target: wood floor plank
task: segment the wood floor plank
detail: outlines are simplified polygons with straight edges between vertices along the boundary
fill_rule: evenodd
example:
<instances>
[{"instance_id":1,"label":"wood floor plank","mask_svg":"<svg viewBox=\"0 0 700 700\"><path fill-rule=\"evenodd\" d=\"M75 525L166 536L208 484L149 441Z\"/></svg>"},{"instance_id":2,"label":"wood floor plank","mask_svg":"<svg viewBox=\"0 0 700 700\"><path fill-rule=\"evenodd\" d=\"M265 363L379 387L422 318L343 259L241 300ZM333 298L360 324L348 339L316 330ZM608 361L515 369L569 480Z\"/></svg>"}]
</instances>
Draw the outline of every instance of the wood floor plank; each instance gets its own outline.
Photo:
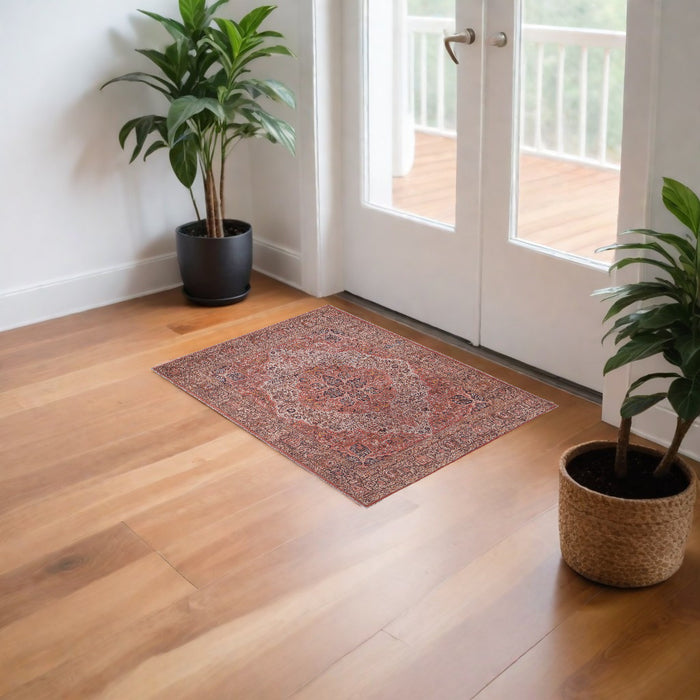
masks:
<instances>
[{"instance_id":1,"label":"wood floor plank","mask_svg":"<svg viewBox=\"0 0 700 700\"><path fill-rule=\"evenodd\" d=\"M120 523L104 531L70 545L0 576L0 629L16 620L29 615L53 601L65 596L86 585L152 552L150 548L126 526Z\"/></svg>"},{"instance_id":2,"label":"wood floor plank","mask_svg":"<svg viewBox=\"0 0 700 700\"><path fill-rule=\"evenodd\" d=\"M700 680L697 651L700 646L700 597L697 592L700 581L700 538L695 530L684 565L674 577L663 585L632 591L622 591L601 586L597 596L577 610L475 696L481 700L509 697L520 688L527 687L537 698L638 698L645 700L667 697L689 700L700 697Z\"/></svg>"},{"instance_id":3,"label":"wood floor plank","mask_svg":"<svg viewBox=\"0 0 700 700\"><path fill-rule=\"evenodd\" d=\"M404 513L383 522L376 520L381 510L353 508L333 526L307 534L247 563L230 577L204 589L199 609L221 601L232 587L246 600L249 611L242 626L218 617L216 633L201 635L184 648L150 659L147 670L137 669L118 684L113 696L133 692L145 675L159 678L164 685L154 696L176 692L184 697L225 696L227 688L235 687L243 696L282 697L302 685L398 615L401 610L417 602L442 579L508 533L514 522L527 521L544 506L517 497L517 489L509 489L508 507L499 524L485 528L476 504L487 510L493 507L479 488L465 494L451 487L449 501L442 500L439 511L412 507ZM181 667L187 654L206 659L206 669L188 670ZM301 618L286 621L286 606L291 598ZM542 504L552 501L548 483L542 479ZM250 637L250 649L245 653L240 650L239 634ZM229 650L222 659L212 652L210 645ZM177 684L171 687L173 669L178 669ZM256 591L247 590L249 581L259 582ZM491 470L494 481L503 481L495 468ZM416 494L409 489L403 492L411 502ZM396 508L390 499L377 507ZM475 484L479 479L478 471L471 473ZM263 630L260 640L254 635L257 629ZM274 619L274 634L268 632ZM429 496L426 505L436 500Z\"/></svg>"},{"instance_id":4,"label":"wood floor plank","mask_svg":"<svg viewBox=\"0 0 700 700\"><path fill-rule=\"evenodd\" d=\"M4 465L3 478L12 478L85 453L100 445L134 436L153 428L173 417L181 420L195 417L205 411L203 405L189 401L185 395L168 396L168 388L162 380L153 373L144 372L142 376L102 388L8 417L3 420L2 439L0 446L0 462ZM33 425L34 432L20 429L22 425ZM140 394L143 398L134 401L134 396Z\"/></svg>"},{"instance_id":5,"label":"wood floor plank","mask_svg":"<svg viewBox=\"0 0 700 700\"><path fill-rule=\"evenodd\" d=\"M207 676L223 668L249 668L248 687L255 686L256 667L249 660L275 644L283 630L305 629L308 615L323 607L322 598L333 599L343 590L350 591L354 581L370 575L372 567L366 570L360 565L337 571L334 556L343 556L332 527L290 544L282 554L278 548L267 556L246 560L227 577L147 617L108 639L98 640L93 648L24 687L18 697L39 699L63 696L84 697L99 693L100 697L139 697L144 695L143 685L149 688L148 698L161 692L177 697L205 698L202 688ZM353 533L364 533L365 545L374 532L416 507L403 499L386 500L370 510L362 508L343 499L354 511L365 515L346 530L351 538ZM265 697L256 691L246 695L236 679L231 685L241 697ZM312 553L314 562L303 566L303 558ZM201 687L186 693L183 683ZM290 558L298 564L294 567L289 566ZM261 666L260 674L268 672Z\"/></svg>"},{"instance_id":6,"label":"wood floor plank","mask_svg":"<svg viewBox=\"0 0 700 700\"><path fill-rule=\"evenodd\" d=\"M230 432L230 425L222 421L212 422L209 413L201 411L195 415L182 418L172 415L152 429L148 429L97 445L86 451L69 457L59 457L54 461L37 465L32 470L25 464L25 468L12 475L0 471L0 515L29 502L38 500L71 488L82 482L97 478L104 478L127 472L171 457L196 445L203 445Z\"/></svg>"},{"instance_id":7,"label":"wood floor plank","mask_svg":"<svg viewBox=\"0 0 700 700\"><path fill-rule=\"evenodd\" d=\"M6 391L29 382L36 382L91 365L117 360L122 357L167 342L180 335L229 323L259 312L269 312L270 300L279 305L309 299L300 292L289 288L271 289L263 282L262 289L254 288L246 302L249 306L242 312L236 305L208 309L183 306L181 291L175 290L163 294L167 303L160 306L137 300L85 313L97 316L95 324L74 323L79 327L72 333L59 333L54 337L48 336L36 344L22 338L21 329L8 332L14 335L14 343L2 343L3 347L17 346L1 355L3 371L0 375L0 391ZM137 310L145 307L143 315L134 315L130 302ZM61 323L62 319L58 319L47 324ZM253 285L262 278L253 277ZM31 338L31 329L26 331Z\"/></svg>"},{"instance_id":8,"label":"wood floor plank","mask_svg":"<svg viewBox=\"0 0 700 700\"><path fill-rule=\"evenodd\" d=\"M185 597L193 590L193 586L177 573L157 554L151 553L110 574L93 581L71 594L39 609L32 614L17 620L0 629L0 695L26 683L75 656L86 652L97 642L113 635L136 620Z\"/></svg>"},{"instance_id":9,"label":"wood floor plank","mask_svg":"<svg viewBox=\"0 0 700 700\"><path fill-rule=\"evenodd\" d=\"M94 534L141 511L177 497L204 484L226 476L242 465L248 451L258 449L241 429L235 429L222 437L158 461L108 478L90 480L39 501L27 503L0 516L0 573L19 567L36 557L46 555L64 545Z\"/></svg>"},{"instance_id":10,"label":"wood floor plank","mask_svg":"<svg viewBox=\"0 0 700 700\"><path fill-rule=\"evenodd\" d=\"M532 646L582 604L597 594L596 587L572 573L547 545L556 530L556 512L552 509L533 520L436 586L427 595L382 629L385 634L371 639L346 656L294 696L301 698L368 698L415 697L446 698L471 697L519 657L523 649ZM505 638L501 631L513 617L519 617L521 625ZM389 657L372 660L378 645L386 648ZM469 660L479 658L478 664Z\"/></svg>"},{"instance_id":11,"label":"wood floor plank","mask_svg":"<svg viewBox=\"0 0 700 700\"><path fill-rule=\"evenodd\" d=\"M301 481L307 481L313 477L281 455L270 454L268 447L262 449L260 443L252 436L246 435L241 439L238 457L228 472L220 478L189 489L185 492L138 513L127 519L129 526L160 552L181 538L190 536L214 522L236 516L238 512L254 506L280 493L284 494Z\"/></svg>"},{"instance_id":12,"label":"wood floor plank","mask_svg":"<svg viewBox=\"0 0 700 700\"><path fill-rule=\"evenodd\" d=\"M228 316L218 323L204 323L201 318L190 312L186 322L176 323L178 335L183 337L174 340L170 336L165 342L151 343L140 353L134 347L130 353L108 361L80 365L80 369L54 368L52 375L38 381L34 381L0 392L0 417L38 407L83 393L86 386L96 389L136 376L141 376L145 367L152 367L166 361L253 331L297 314L306 312L322 304L318 300L300 299L298 291L287 301L281 298L274 310L267 309L265 301L258 307L251 307L251 312L241 318Z\"/></svg>"},{"instance_id":13,"label":"wood floor plank","mask_svg":"<svg viewBox=\"0 0 700 700\"><path fill-rule=\"evenodd\" d=\"M202 527L181 533L162 546L160 550L165 558L186 575L199 589L231 574L251 560L268 554L272 551L317 529L331 527L335 518L345 518L353 507L328 492L329 486L318 481L310 475L302 475L296 465L288 464L284 467L288 472L297 471L295 485L271 493L251 507L240 509L229 508L217 517L213 517Z\"/></svg>"}]
</instances>

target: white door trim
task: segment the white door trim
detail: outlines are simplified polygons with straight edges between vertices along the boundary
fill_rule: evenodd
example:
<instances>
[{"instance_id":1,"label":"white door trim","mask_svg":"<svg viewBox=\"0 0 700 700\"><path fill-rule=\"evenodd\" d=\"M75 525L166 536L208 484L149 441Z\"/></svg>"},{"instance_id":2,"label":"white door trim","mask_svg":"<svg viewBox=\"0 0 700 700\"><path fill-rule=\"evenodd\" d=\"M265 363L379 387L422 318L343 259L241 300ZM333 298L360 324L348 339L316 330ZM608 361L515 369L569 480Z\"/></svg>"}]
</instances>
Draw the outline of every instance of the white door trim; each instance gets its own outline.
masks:
<instances>
[{"instance_id":1,"label":"white door trim","mask_svg":"<svg viewBox=\"0 0 700 700\"><path fill-rule=\"evenodd\" d=\"M660 26L660 0L652 0L651 8L642 3L628 2L625 81L618 231L647 226L650 214L650 193L652 188L653 152L658 94L658 73ZM602 420L615 425L619 424L619 409L630 383L631 367L625 366L604 378ZM639 281L630 277L630 272L612 274L611 284L620 283L623 277L628 281ZM614 349L610 341L606 346L609 357ZM605 310L601 305L601 319ZM635 430L639 420L635 421Z\"/></svg>"},{"instance_id":2,"label":"white door trim","mask_svg":"<svg viewBox=\"0 0 700 700\"><path fill-rule=\"evenodd\" d=\"M302 16L312 18L303 23L299 49L300 73L300 93L298 97L299 125L298 138L300 217L302 230L300 260L302 289L313 296L325 296L343 291L342 259L343 227L341 198L342 184L341 124L342 118L342 85L338 78L342 69L342 23L340 3L330 0L303 0Z\"/></svg>"}]
</instances>

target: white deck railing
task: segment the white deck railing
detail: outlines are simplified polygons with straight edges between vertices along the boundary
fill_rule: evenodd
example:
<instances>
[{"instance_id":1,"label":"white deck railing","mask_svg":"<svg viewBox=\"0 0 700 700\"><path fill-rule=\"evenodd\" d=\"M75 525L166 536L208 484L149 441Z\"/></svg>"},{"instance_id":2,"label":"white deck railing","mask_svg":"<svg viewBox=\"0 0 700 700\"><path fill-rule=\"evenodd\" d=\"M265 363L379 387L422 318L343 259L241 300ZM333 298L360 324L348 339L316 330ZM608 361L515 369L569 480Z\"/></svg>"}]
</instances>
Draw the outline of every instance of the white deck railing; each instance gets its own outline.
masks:
<instances>
[{"instance_id":1,"label":"white deck railing","mask_svg":"<svg viewBox=\"0 0 700 700\"><path fill-rule=\"evenodd\" d=\"M530 25L524 25L522 35L522 55L528 59L521 62L521 151L617 169L619 165L620 137L612 135L609 120L611 89L611 60L615 51L624 56L625 32ZM454 89L452 100L446 99L445 53L442 47L443 29L453 23L448 19L410 16L407 21L412 72L410 88L413 92L414 120L416 130L454 137ZM571 71L567 72L567 59L573 53L578 55L577 91L573 99L566 94L567 80L571 84ZM597 123L596 143L589 143L589 125L591 106L594 101L597 105ZM602 54L601 72L593 77L589 56L592 48ZM577 106L576 133L572 133L571 117L567 118L567 108L571 111L571 104ZM613 133L618 135L622 132L618 124ZM556 60L552 60L552 51L556 51Z\"/></svg>"}]
</instances>

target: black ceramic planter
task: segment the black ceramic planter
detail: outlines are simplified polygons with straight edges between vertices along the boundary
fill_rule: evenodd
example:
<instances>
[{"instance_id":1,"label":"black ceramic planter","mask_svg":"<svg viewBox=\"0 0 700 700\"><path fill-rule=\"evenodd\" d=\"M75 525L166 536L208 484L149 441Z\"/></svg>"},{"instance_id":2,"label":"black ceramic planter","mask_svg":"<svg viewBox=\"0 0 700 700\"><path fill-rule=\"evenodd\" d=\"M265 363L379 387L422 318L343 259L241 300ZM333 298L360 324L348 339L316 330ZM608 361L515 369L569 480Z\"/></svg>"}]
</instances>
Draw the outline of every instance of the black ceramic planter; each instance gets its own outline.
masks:
<instances>
[{"instance_id":1,"label":"black ceramic planter","mask_svg":"<svg viewBox=\"0 0 700 700\"><path fill-rule=\"evenodd\" d=\"M250 289L250 276L252 265L252 229L249 223L227 218L224 222L225 238L210 238L206 236L206 223L202 221L191 222L178 227L176 233L177 256L185 295L192 302L203 305L216 306L231 304L240 301L246 297Z\"/></svg>"}]
</instances>

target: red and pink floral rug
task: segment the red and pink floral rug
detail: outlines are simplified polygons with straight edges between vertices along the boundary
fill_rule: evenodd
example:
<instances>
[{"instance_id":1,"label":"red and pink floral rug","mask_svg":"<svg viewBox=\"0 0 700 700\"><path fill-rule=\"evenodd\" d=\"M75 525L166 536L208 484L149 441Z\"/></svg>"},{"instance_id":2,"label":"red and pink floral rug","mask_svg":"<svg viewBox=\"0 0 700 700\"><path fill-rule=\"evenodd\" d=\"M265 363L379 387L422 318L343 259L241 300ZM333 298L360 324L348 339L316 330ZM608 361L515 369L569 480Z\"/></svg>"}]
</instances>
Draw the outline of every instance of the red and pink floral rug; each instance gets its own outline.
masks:
<instances>
[{"instance_id":1,"label":"red and pink floral rug","mask_svg":"<svg viewBox=\"0 0 700 700\"><path fill-rule=\"evenodd\" d=\"M158 366L154 371L366 507L430 474L475 449L555 407L551 403L432 350L333 307L329 305Z\"/></svg>"}]
</instances>

